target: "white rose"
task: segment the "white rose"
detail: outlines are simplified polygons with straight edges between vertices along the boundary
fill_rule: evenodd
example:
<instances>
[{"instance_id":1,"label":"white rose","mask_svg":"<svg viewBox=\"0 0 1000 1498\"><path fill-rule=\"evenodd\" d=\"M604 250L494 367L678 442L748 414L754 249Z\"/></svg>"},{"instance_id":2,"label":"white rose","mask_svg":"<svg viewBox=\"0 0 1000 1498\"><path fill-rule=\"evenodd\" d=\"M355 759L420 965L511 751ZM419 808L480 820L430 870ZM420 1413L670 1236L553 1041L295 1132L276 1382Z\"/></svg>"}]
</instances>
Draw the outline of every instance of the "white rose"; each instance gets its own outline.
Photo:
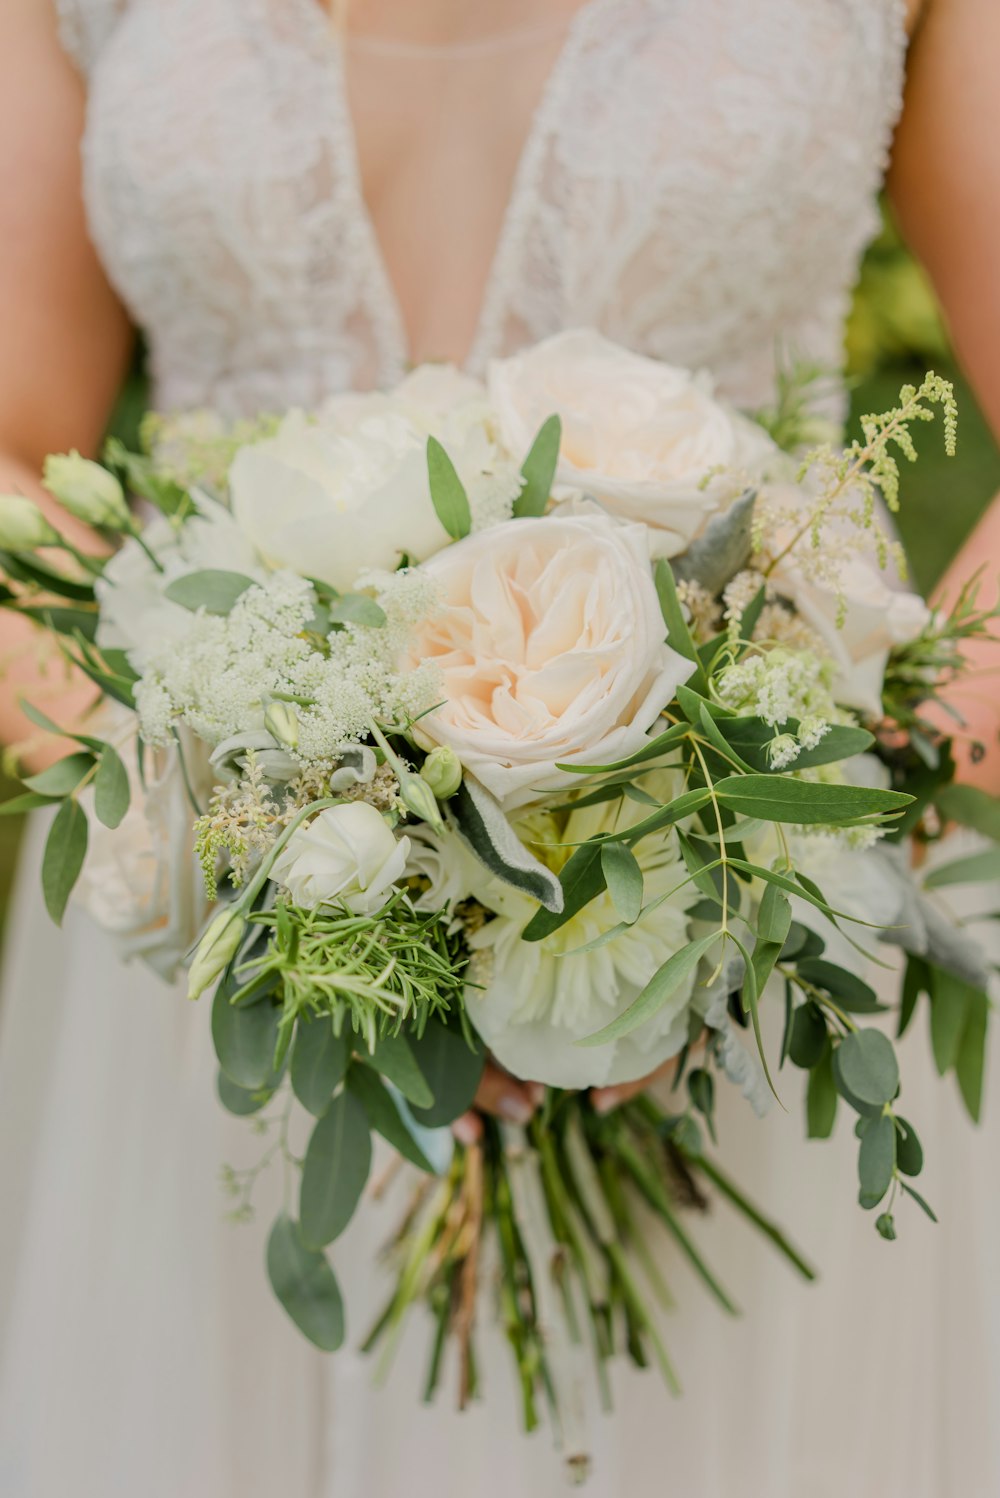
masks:
<instances>
[{"instance_id":1,"label":"white rose","mask_svg":"<svg viewBox=\"0 0 1000 1498\"><path fill-rule=\"evenodd\" d=\"M633 353L586 329L559 334L512 358L491 364L488 386L506 444L515 454L526 451L542 422L555 412L562 419L562 446L555 482L589 493L614 514L650 526L654 555L672 556L684 551L717 511L728 506L752 476L756 476L778 451L760 428L715 398L711 379ZM727 469L705 482L707 474L717 468Z\"/></svg>"},{"instance_id":2,"label":"white rose","mask_svg":"<svg viewBox=\"0 0 1000 1498\"><path fill-rule=\"evenodd\" d=\"M599 763L623 757L641 745L657 717L692 671L692 664L664 643L664 626L649 564L645 531L598 514L513 520L450 546L424 568L436 585L441 604L414 632L402 668L428 661L440 671L442 705L419 722L422 738L447 746L509 808L573 779L558 763Z\"/></svg>"},{"instance_id":3,"label":"white rose","mask_svg":"<svg viewBox=\"0 0 1000 1498\"><path fill-rule=\"evenodd\" d=\"M165 645L184 636L191 629L191 611L165 597L165 589L180 577L196 571L217 569L242 573L257 581L267 576L248 538L242 534L228 509L206 495L195 492L199 515L188 520L178 532L165 517L156 516L143 532L144 541L162 564L159 571L137 541L128 538L108 563L94 587L101 611L96 642L103 648L125 649L133 667L141 673Z\"/></svg>"},{"instance_id":4,"label":"white rose","mask_svg":"<svg viewBox=\"0 0 1000 1498\"><path fill-rule=\"evenodd\" d=\"M238 522L271 565L282 566L348 591L365 572L395 568L403 555L421 562L448 544L450 539L437 517L431 498L426 461L427 437L433 434L445 447L468 492L473 515L484 505L490 519L507 517L521 483L517 467L494 441L493 425L482 387L450 368L417 370L391 394L344 394L329 401L315 422L298 411L287 416L275 437L242 448L233 462L229 478L232 508Z\"/></svg>"},{"instance_id":5,"label":"white rose","mask_svg":"<svg viewBox=\"0 0 1000 1498\"><path fill-rule=\"evenodd\" d=\"M380 813L366 802L351 802L325 809L307 824L297 829L275 860L270 876L289 893L295 904L309 908L324 904L341 903L356 914L371 914L382 908L404 871L410 845L407 836L397 839Z\"/></svg>"},{"instance_id":6,"label":"white rose","mask_svg":"<svg viewBox=\"0 0 1000 1498\"><path fill-rule=\"evenodd\" d=\"M699 995L693 973L654 1016L620 1040L587 1048L576 1044L616 1019L631 1004L658 969L689 941L688 907L699 897L691 884L686 884L676 837L669 832L639 841L634 850L644 876L644 900L664 899L653 915L634 924L592 952L576 950L620 924L620 916L606 890L550 936L538 942L525 942L520 933L538 906L525 894L480 872L474 894L497 915L469 937L473 955L466 1001L469 1018L500 1063L520 1078L559 1087L580 1088L625 1082L647 1074L681 1049L687 1038L690 1007ZM515 828L537 856L548 854L554 868L568 855L559 843L579 840L636 823L646 811L627 799L571 812L563 827L553 817L532 812ZM680 777L666 771L645 782L663 802L681 793Z\"/></svg>"},{"instance_id":7,"label":"white rose","mask_svg":"<svg viewBox=\"0 0 1000 1498\"><path fill-rule=\"evenodd\" d=\"M875 566L861 559L846 560L838 569L840 593L832 586L809 576L790 557L779 562L769 576L772 583L823 642L836 666L831 690L835 701L877 719L882 716L882 690L885 670L891 647L915 640L930 622L931 612L918 594L891 587ZM843 611L843 624L837 623Z\"/></svg>"}]
</instances>

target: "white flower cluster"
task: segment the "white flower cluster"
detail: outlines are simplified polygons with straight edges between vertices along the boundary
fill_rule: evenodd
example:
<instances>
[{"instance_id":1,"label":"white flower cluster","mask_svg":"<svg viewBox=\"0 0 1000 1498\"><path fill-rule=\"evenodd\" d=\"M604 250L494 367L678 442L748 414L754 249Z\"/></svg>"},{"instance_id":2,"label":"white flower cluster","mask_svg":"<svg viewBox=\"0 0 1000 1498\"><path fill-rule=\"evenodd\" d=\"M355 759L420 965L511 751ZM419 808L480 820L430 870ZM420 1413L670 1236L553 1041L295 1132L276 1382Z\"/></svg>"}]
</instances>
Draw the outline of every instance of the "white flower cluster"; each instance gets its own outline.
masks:
<instances>
[{"instance_id":1,"label":"white flower cluster","mask_svg":"<svg viewBox=\"0 0 1000 1498\"><path fill-rule=\"evenodd\" d=\"M299 739L294 754L305 764L331 760L339 747L367 736L373 717L391 721L401 715L415 717L434 704L435 676L430 669L398 674L395 663L404 638L421 612L432 605L433 591L419 574L403 574L383 587L377 596L387 616L384 627L350 625L323 638L310 634L318 604L311 584L285 570L246 590L225 618L202 611L191 615L186 633L152 656L135 692L143 736L150 745L168 742L176 721L182 721L213 747L236 735L261 727L268 701L294 699L298 704Z\"/></svg>"},{"instance_id":2,"label":"white flower cluster","mask_svg":"<svg viewBox=\"0 0 1000 1498\"><path fill-rule=\"evenodd\" d=\"M724 668L716 679L716 688L722 704L739 713L760 718L771 727L782 728L792 720L797 720L797 730L778 733L767 748L772 769L782 770L792 765L802 750L816 747L833 722L843 718L830 695L831 664L811 652L778 647L766 651L753 651Z\"/></svg>"}]
</instances>

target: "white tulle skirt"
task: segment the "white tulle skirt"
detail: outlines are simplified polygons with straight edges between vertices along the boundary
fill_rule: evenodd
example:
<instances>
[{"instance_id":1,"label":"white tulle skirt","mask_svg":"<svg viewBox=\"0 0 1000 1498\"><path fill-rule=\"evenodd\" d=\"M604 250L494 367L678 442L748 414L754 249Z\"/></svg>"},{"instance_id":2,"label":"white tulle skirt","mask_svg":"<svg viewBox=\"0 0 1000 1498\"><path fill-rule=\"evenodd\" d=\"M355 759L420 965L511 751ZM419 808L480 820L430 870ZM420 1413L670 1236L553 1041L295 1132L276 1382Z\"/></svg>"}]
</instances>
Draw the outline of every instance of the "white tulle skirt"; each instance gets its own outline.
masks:
<instances>
[{"instance_id":1,"label":"white tulle skirt","mask_svg":"<svg viewBox=\"0 0 1000 1498\"><path fill-rule=\"evenodd\" d=\"M0 1028L0 1487L3 1498L397 1498L540 1498L559 1491L563 1473L546 1431L519 1437L513 1377L501 1336L481 1327L482 1404L457 1416L446 1386L432 1408L420 1404L427 1329L413 1324L385 1388L372 1388L373 1363L350 1350L328 1360L306 1346L273 1301L263 1275L263 1245L272 1205L264 1191L257 1223L232 1226L218 1181L222 1162L247 1163L258 1150L248 1125L225 1114L216 1101L208 1012L137 968L121 968L103 936L80 915L55 934L37 896L35 835L10 920ZM904 1044L905 1108L927 1147L924 1189L942 1219L935 1228L915 1209L898 1211L899 1242L883 1243L855 1202L856 1140L844 1109L832 1144L802 1140L800 1074L781 1073L782 1110L757 1123L738 1096L721 1098L720 1148L726 1166L822 1268L820 1284L806 1286L723 1205L692 1227L745 1313L734 1321L718 1313L682 1262L663 1261L679 1306L665 1321L666 1337L687 1393L671 1401L655 1374L619 1369L616 1417L593 1420L593 1498L943 1498L991 1498L1000 1491L1000 1202L997 1186L999 1100L990 1095L980 1129L969 1127L951 1084L934 1076L925 1034L913 1033ZM358 1339L388 1287L377 1254L405 1197L393 1191L362 1212L334 1254Z\"/></svg>"}]
</instances>

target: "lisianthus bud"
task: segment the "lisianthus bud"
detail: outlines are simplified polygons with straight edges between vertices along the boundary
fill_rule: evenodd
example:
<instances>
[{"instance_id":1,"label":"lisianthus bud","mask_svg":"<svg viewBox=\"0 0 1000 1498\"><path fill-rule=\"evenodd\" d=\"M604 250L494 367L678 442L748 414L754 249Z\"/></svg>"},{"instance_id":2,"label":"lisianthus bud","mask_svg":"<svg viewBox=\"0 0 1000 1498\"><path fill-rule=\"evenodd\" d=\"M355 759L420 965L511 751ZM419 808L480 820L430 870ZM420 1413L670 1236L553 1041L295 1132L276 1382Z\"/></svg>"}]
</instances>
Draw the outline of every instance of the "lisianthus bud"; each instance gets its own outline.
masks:
<instances>
[{"instance_id":1,"label":"lisianthus bud","mask_svg":"<svg viewBox=\"0 0 1000 1498\"><path fill-rule=\"evenodd\" d=\"M299 720L293 708L284 702L277 701L270 704L265 712L264 718L265 726L277 741L286 748L293 749L297 746L299 735Z\"/></svg>"},{"instance_id":2,"label":"lisianthus bud","mask_svg":"<svg viewBox=\"0 0 1000 1498\"><path fill-rule=\"evenodd\" d=\"M189 973L188 999L196 999L222 973L236 953L247 927L245 918L229 909L224 909L217 914L207 929L195 953Z\"/></svg>"},{"instance_id":3,"label":"lisianthus bud","mask_svg":"<svg viewBox=\"0 0 1000 1498\"><path fill-rule=\"evenodd\" d=\"M11 551L30 551L42 546L58 544L60 538L36 503L20 495L1 495L0 500L0 549Z\"/></svg>"},{"instance_id":4,"label":"lisianthus bud","mask_svg":"<svg viewBox=\"0 0 1000 1498\"><path fill-rule=\"evenodd\" d=\"M462 780L462 765L454 751L450 747L438 746L429 753L419 772L437 798L443 800L449 798L457 792Z\"/></svg>"},{"instance_id":5,"label":"lisianthus bud","mask_svg":"<svg viewBox=\"0 0 1000 1498\"><path fill-rule=\"evenodd\" d=\"M400 796L408 811L427 822L436 832L444 832L444 824L435 794L426 780L419 775L403 770L401 774L397 769L400 786Z\"/></svg>"},{"instance_id":6,"label":"lisianthus bud","mask_svg":"<svg viewBox=\"0 0 1000 1498\"><path fill-rule=\"evenodd\" d=\"M53 455L46 458L43 479L46 488L69 513L86 524L117 530L128 528L130 517L123 489L116 477L98 463L85 459L75 450L67 455Z\"/></svg>"}]
</instances>

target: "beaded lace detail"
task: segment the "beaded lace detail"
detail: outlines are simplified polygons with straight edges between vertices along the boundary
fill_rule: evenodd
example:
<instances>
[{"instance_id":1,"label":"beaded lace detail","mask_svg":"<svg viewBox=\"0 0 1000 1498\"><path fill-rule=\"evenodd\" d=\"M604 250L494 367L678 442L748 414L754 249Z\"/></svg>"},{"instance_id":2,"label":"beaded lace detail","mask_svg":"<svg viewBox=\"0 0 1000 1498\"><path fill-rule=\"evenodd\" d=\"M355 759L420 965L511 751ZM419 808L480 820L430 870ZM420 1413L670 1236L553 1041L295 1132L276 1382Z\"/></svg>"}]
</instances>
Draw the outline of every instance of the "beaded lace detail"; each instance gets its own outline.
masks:
<instances>
[{"instance_id":1,"label":"beaded lace detail","mask_svg":"<svg viewBox=\"0 0 1000 1498\"><path fill-rule=\"evenodd\" d=\"M750 407L771 399L777 358L800 357L839 368L843 320L862 250L877 226L876 199L901 98L905 40L902 0L622 0L589 0L571 21L523 149L468 361L471 370L564 327L589 324L640 352L712 370L729 396ZM85 190L92 233L118 291L149 336L158 403L169 408L211 405L232 414L316 403L333 391L391 383L408 364L402 317L362 195L340 52L316 0L57 0L65 44L89 79L89 112L84 144Z\"/></svg>"}]
</instances>

